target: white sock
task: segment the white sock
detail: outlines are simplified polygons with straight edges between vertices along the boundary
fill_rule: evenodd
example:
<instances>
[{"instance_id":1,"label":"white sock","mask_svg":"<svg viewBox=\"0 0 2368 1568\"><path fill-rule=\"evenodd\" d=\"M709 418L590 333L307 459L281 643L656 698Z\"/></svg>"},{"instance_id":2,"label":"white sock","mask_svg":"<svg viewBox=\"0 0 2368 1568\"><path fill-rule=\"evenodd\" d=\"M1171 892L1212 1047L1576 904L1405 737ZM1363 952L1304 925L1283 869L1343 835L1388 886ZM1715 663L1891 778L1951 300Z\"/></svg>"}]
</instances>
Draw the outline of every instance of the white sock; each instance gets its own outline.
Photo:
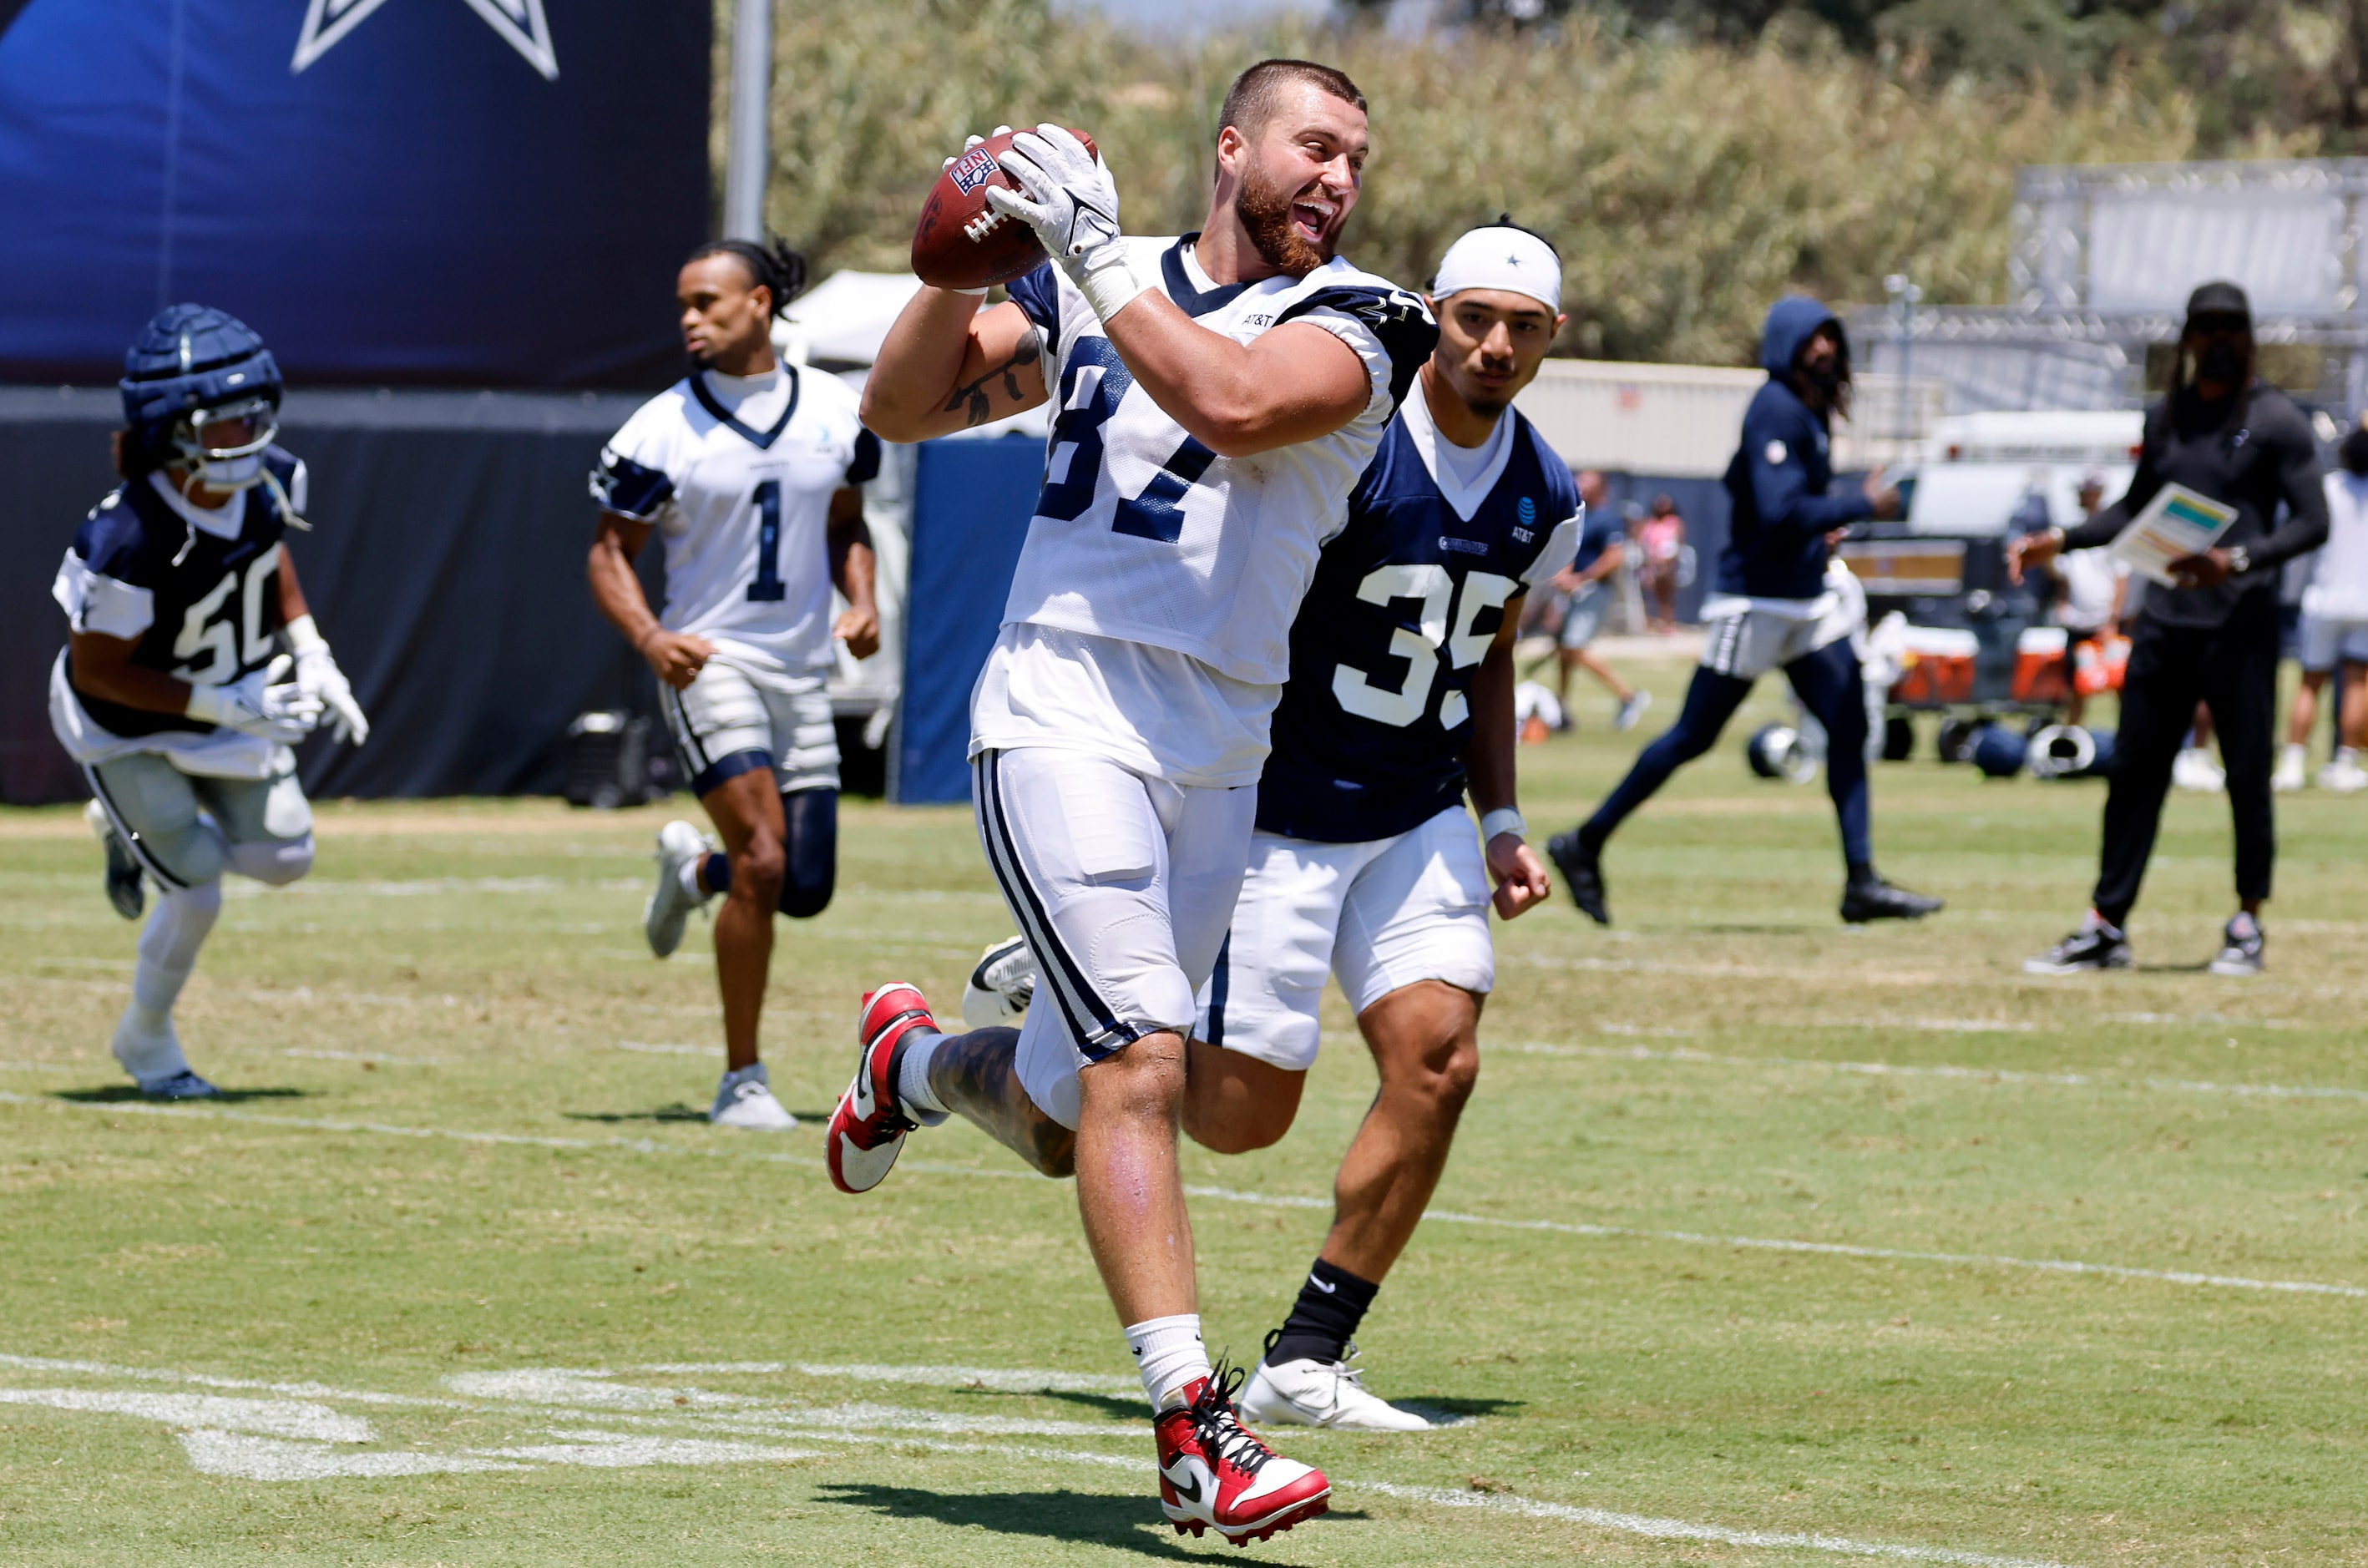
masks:
<instances>
[{"instance_id":1,"label":"white sock","mask_svg":"<svg viewBox=\"0 0 2368 1568\"><path fill-rule=\"evenodd\" d=\"M2283 748L2284 757L2292 762L2299 768L2306 760L2307 749L2304 744L2288 743Z\"/></svg>"},{"instance_id":2,"label":"white sock","mask_svg":"<svg viewBox=\"0 0 2368 1568\"><path fill-rule=\"evenodd\" d=\"M1182 1390L1192 1381L1208 1377L1211 1371L1198 1314L1178 1314L1146 1320L1123 1329L1132 1353L1137 1360L1146 1394L1156 1413L1182 1403Z\"/></svg>"},{"instance_id":3,"label":"white sock","mask_svg":"<svg viewBox=\"0 0 2368 1568\"><path fill-rule=\"evenodd\" d=\"M2332 759L2337 766L2357 766L2357 749L2348 746L2338 746Z\"/></svg>"},{"instance_id":4,"label":"white sock","mask_svg":"<svg viewBox=\"0 0 2368 1568\"><path fill-rule=\"evenodd\" d=\"M916 1029L899 1060L894 1093L907 1113L925 1126L936 1126L947 1119L951 1109L939 1100L928 1082L928 1070L935 1051L945 1036Z\"/></svg>"},{"instance_id":5,"label":"white sock","mask_svg":"<svg viewBox=\"0 0 2368 1568\"><path fill-rule=\"evenodd\" d=\"M144 1032L160 1032L169 1028L171 1011L194 966L199 949L214 924L222 903L222 884L218 878L191 888L164 891L152 907L139 940L132 985L132 1016Z\"/></svg>"},{"instance_id":6,"label":"white sock","mask_svg":"<svg viewBox=\"0 0 2368 1568\"><path fill-rule=\"evenodd\" d=\"M189 1070L173 1029L172 1009L194 966L199 950L218 916L222 896L219 878L191 888L163 891L152 907L139 940L132 983L132 995L112 1040L112 1050L128 1073L143 1085Z\"/></svg>"}]
</instances>

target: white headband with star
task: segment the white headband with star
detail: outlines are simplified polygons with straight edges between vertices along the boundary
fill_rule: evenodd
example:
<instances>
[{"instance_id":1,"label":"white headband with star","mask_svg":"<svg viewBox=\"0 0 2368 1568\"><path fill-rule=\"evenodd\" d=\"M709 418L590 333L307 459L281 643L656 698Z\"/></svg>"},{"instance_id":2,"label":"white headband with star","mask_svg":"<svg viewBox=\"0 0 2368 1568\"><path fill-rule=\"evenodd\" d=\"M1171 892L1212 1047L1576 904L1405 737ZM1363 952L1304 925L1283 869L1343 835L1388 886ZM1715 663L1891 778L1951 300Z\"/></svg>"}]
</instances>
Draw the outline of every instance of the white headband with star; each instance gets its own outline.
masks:
<instances>
[{"instance_id":1,"label":"white headband with star","mask_svg":"<svg viewBox=\"0 0 2368 1568\"><path fill-rule=\"evenodd\" d=\"M1511 291L1532 298L1559 314L1562 278L1560 261L1545 241L1523 230L1492 225L1467 232L1450 247L1438 268L1432 297L1440 300L1467 290L1479 289Z\"/></svg>"}]
</instances>

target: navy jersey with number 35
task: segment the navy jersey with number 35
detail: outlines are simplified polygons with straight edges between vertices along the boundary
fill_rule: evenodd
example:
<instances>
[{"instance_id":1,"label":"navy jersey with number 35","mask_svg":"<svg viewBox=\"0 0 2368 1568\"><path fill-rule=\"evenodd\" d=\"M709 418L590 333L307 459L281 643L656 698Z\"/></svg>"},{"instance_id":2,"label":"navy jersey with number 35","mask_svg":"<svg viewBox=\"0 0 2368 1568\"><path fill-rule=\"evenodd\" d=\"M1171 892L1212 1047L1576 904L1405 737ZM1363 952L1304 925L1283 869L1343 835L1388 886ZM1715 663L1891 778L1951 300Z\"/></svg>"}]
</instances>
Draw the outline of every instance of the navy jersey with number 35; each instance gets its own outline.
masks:
<instances>
[{"instance_id":1,"label":"navy jersey with number 35","mask_svg":"<svg viewBox=\"0 0 2368 1568\"><path fill-rule=\"evenodd\" d=\"M1495 483L1462 507L1450 500L1423 450L1436 440L1417 390L1392 423L1349 499L1348 524L1324 549L1290 635L1290 676L1273 721L1272 749L1260 782L1257 826L1261 831L1318 842L1366 843L1406 832L1460 800L1466 782L1463 757L1473 733L1470 692L1482 658L1502 625L1507 602L1569 564L1576 551L1580 505L1568 468L1517 411Z\"/></svg>"}]
</instances>

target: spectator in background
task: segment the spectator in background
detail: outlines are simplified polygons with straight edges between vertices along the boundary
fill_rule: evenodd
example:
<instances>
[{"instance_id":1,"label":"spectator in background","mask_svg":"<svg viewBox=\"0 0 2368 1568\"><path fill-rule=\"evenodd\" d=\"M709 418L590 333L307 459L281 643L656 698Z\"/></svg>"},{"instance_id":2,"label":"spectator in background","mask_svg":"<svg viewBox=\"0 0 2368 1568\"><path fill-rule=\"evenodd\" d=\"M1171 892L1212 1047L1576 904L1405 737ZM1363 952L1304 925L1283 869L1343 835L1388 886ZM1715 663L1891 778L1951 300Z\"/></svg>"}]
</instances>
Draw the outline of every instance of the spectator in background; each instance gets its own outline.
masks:
<instances>
[{"instance_id":1,"label":"spectator in background","mask_svg":"<svg viewBox=\"0 0 2368 1568\"><path fill-rule=\"evenodd\" d=\"M2067 631L2064 672L2069 693L2066 721L2076 725L2083 722L2087 699L2077 684L2077 647L2084 642L2117 635L2123 618L2129 576L2128 567L2102 548L2071 551L2051 562L2048 571L2056 587L2052 619ZM2093 472L2084 476L2078 496L2084 521L2094 517L2103 506L2104 477Z\"/></svg>"},{"instance_id":2,"label":"spectator in background","mask_svg":"<svg viewBox=\"0 0 2368 1568\"><path fill-rule=\"evenodd\" d=\"M2324 479L2330 529L2304 595L2300 639L2302 682L2291 703L2287 742L2272 783L2278 790L2303 788L2309 735L2316 720L2319 696L2339 666L2344 671L2338 696L2338 742L2332 759L2317 778L2320 788L2348 793L2368 788L2368 769L2362 769L2358 754L2368 742L2368 428L2354 427L2339 449L2340 467Z\"/></svg>"},{"instance_id":3,"label":"spectator in background","mask_svg":"<svg viewBox=\"0 0 2368 1568\"><path fill-rule=\"evenodd\" d=\"M2110 544L2169 483L2229 506L2237 515L2214 548L2168 563L2177 587L2148 586L2135 613L2103 823L2100 870L2089 910L2074 934L2024 965L2029 972L2063 973L2129 968L2132 956L2125 926L2153 849L2174 762L2200 700L2208 706L2220 735L2235 834L2237 912L2228 922L2210 972L2234 977L2260 973L2265 945L2258 914L2271 890L2276 841L2271 784L2279 655L2278 571L2288 558L2318 548L2328 537L2327 493L2310 426L2284 392L2260 378L2248 298L2234 283L2209 282L2192 294L2167 395L2147 407L2137 466L2125 496L2082 525L2014 540L2007 559L2011 582L2061 552Z\"/></svg>"},{"instance_id":4,"label":"spectator in background","mask_svg":"<svg viewBox=\"0 0 2368 1568\"><path fill-rule=\"evenodd\" d=\"M1643 590L1648 597L1648 628L1663 635L1676 631L1676 598L1685 542L1685 524L1669 494L1658 494L1653 499L1649 515L1636 527L1634 540L1638 551L1638 566Z\"/></svg>"},{"instance_id":5,"label":"spectator in background","mask_svg":"<svg viewBox=\"0 0 2368 1568\"><path fill-rule=\"evenodd\" d=\"M1651 700L1650 695L1630 686L1588 648L1611 608L1614 593L1611 579L1624 559L1624 526L1607 507L1608 487L1600 472L1580 471L1574 477L1585 508L1580 543L1573 565L1552 578L1553 588L1566 597L1562 608L1556 696L1566 714L1569 701L1568 690L1573 669L1584 668L1613 695L1619 705L1614 727L1622 732L1632 729Z\"/></svg>"}]
</instances>

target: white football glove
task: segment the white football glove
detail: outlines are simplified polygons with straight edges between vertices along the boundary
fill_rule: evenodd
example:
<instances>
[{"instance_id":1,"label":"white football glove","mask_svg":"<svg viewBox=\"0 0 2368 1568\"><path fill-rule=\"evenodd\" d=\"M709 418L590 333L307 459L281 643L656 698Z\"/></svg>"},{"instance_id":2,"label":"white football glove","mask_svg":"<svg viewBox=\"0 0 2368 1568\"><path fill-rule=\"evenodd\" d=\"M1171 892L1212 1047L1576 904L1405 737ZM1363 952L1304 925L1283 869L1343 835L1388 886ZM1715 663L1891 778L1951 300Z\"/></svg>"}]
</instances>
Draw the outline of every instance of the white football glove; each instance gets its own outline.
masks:
<instances>
[{"instance_id":1,"label":"white football glove","mask_svg":"<svg viewBox=\"0 0 2368 1568\"><path fill-rule=\"evenodd\" d=\"M1020 133L998 163L1023 188L1017 193L990 185L985 198L996 210L1030 225L1052 259L1063 267L1105 323L1153 285L1134 275L1121 239L1118 194L1109 167L1065 128L1048 123Z\"/></svg>"},{"instance_id":2,"label":"white football glove","mask_svg":"<svg viewBox=\"0 0 2368 1568\"><path fill-rule=\"evenodd\" d=\"M193 686L186 712L190 717L282 744L293 744L309 735L318 723L324 707L317 698L308 695L295 682L274 684L274 676L286 672L284 659L225 686Z\"/></svg>"},{"instance_id":3,"label":"white football glove","mask_svg":"<svg viewBox=\"0 0 2368 1568\"><path fill-rule=\"evenodd\" d=\"M322 704L335 737L342 744L358 746L367 742L370 730L369 722L353 696L350 684L336 662L313 617L307 614L285 628L295 657L295 683L302 691Z\"/></svg>"}]
</instances>

